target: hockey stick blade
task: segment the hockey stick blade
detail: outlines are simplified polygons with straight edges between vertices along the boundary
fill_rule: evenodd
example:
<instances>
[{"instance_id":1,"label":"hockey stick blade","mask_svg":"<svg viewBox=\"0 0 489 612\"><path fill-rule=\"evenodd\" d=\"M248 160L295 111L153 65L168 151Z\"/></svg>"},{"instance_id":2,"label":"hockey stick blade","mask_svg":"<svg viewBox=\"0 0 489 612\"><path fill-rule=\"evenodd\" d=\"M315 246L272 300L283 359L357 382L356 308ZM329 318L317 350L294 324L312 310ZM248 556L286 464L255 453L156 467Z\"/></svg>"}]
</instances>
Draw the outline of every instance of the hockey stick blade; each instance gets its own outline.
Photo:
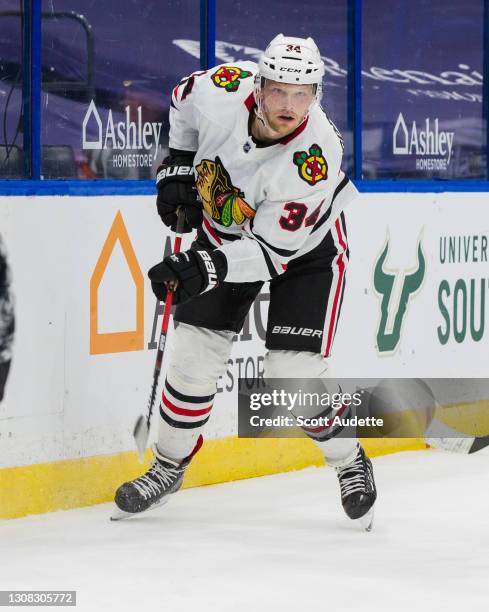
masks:
<instances>
[{"instance_id":1,"label":"hockey stick blade","mask_svg":"<svg viewBox=\"0 0 489 612\"><path fill-rule=\"evenodd\" d=\"M149 437L149 429L148 425L147 420L143 415L140 415L137 420L135 424L133 434L138 452L140 463L144 463L144 457Z\"/></svg>"},{"instance_id":2,"label":"hockey stick blade","mask_svg":"<svg viewBox=\"0 0 489 612\"><path fill-rule=\"evenodd\" d=\"M479 451L488 446L489 446L489 436L485 436L483 437L478 437L474 438L474 441L469 451L469 454L471 454Z\"/></svg>"},{"instance_id":3,"label":"hockey stick blade","mask_svg":"<svg viewBox=\"0 0 489 612\"><path fill-rule=\"evenodd\" d=\"M489 436L485 436L483 437L446 438L425 438L425 442L434 448L460 454L473 454L489 446Z\"/></svg>"}]
</instances>

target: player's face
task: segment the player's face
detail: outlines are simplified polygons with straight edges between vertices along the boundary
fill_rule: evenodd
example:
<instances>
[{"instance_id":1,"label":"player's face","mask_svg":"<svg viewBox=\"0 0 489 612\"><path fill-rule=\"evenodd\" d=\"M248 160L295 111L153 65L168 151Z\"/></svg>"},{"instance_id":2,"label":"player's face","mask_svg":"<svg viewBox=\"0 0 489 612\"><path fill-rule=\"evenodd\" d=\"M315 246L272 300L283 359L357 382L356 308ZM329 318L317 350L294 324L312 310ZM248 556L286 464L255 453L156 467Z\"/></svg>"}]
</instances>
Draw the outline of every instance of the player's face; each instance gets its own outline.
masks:
<instances>
[{"instance_id":1,"label":"player's face","mask_svg":"<svg viewBox=\"0 0 489 612\"><path fill-rule=\"evenodd\" d=\"M280 83L266 79L262 91L262 106L268 125L281 137L286 136L295 130L301 123L315 97L313 89L313 85L301 85Z\"/></svg>"}]
</instances>

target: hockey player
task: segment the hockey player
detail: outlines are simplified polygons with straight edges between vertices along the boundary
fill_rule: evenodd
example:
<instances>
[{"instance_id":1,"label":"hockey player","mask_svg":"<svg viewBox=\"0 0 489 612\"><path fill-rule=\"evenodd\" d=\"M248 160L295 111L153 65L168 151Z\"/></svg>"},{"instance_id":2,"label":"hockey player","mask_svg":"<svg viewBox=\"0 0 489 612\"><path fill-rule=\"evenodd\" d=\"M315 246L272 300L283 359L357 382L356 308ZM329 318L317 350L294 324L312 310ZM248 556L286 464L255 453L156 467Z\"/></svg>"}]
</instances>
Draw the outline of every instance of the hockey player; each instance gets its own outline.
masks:
<instances>
[{"instance_id":1,"label":"hockey player","mask_svg":"<svg viewBox=\"0 0 489 612\"><path fill-rule=\"evenodd\" d=\"M14 320L13 299L10 287L10 274L6 254L2 240L0 235L0 402L3 398L6 382L10 367L11 361L14 330Z\"/></svg>"},{"instance_id":2,"label":"hockey player","mask_svg":"<svg viewBox=\"0 0 489 612\"><path fill-rule=\"evenodd\" d=\"M279 35L272 40L258 64L247 62L219 66L183 79L173 90L170 114L170 156L157 171L157 210L165 224L175 230L178 206L185 208L185 231L197 230L197 238L190 250L169 256L149 271L154 294L164 301L169 290L174 290L176 330L160 407L159 430L154 461L146 474L119 487L115 496L116 505L127 513L138 513L164 501L181 486L185 470L202 443L202 431L210 415L218 378L225 373L234 335L241 330L246 315L265 281L270 281L270 301L266 339L265 375L269 378L320 378L326 375L343 296L348 253L344 208L355 196L357 191L341 170L343 143L337 130L320 106L324 65L314 40ZM306 432L318 443L328 463L337 469L343 506L349 518L356 519L370 514L377 495L371 463L356 439L330 438L322 431ZM289 333L301 329L304 333Z\"/></svg>"}]
</instances>

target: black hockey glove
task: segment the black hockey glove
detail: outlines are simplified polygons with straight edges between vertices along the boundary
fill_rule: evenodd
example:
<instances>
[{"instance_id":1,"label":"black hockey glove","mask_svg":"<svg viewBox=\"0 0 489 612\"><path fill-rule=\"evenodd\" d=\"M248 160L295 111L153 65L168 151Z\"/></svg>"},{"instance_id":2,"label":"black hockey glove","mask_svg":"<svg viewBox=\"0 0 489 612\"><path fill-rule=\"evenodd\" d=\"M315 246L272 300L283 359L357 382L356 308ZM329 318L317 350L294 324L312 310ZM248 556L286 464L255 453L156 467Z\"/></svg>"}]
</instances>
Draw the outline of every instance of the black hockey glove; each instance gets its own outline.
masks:
<instances>
[{"instance_id":1,"label":"black hockey glove","mask_svg":"<svg viewBox=\"0 0 489 612\"><path fill-rule=\"evenodd\" d=\"M195 178L193 164L194 153L174 150L170 150L170 154L157 169L156 182L158 192L157 199L157 209L163 223L175 231L177 219L176 211L179 206L183 207L185 219L182 232L187 233L200 226L203 218L202 207L195 184Z\"/></svg>"},{"instance_id":2,"label":"black hockey glove","mask_svg":"<svg viewBox=\"0 0 489 612\"><path fill-rule=\"evenodd\" d=\"M178 280L173 299L175 304L184 302L198 295L214 288L225 278L227 271L226 256L218 251L198 250L191 250L170 255L149 270L148 275L151 281L153 291L157 298L162 301L166 300L168 289L167 283Z\"/></svg>"}]
</instances>

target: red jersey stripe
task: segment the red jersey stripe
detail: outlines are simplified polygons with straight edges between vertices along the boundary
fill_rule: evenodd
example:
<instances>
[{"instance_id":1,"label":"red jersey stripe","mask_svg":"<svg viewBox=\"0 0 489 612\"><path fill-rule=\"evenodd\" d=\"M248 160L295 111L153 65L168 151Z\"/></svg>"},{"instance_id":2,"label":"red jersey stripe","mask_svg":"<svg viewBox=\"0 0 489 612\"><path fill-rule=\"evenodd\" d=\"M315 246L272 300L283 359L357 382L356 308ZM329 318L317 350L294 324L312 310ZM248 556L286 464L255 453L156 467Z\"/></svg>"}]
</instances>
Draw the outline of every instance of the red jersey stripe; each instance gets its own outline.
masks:
<instances>
[{"instance_id":1,"label":"red jersey stripe","mask_svg":"<svg viewBox=\"0 0 489 612\"><path fill-rule=\"evenodd\" d=\"M341 253L338 259L337 264L339 272L338 280L335 292L331 318L328 331L327 343L325 353L325 357L329 357L336 323L338 308L344 276L346 266L343 260L343 253ZM346 245L343 237L339 219L336 219L335 226L340 244L345 251L346 249Z\"/></svg>"},{"instance_id":2,"label":"red jersey stripe","mask_svg":"<svg viewBox=\"0 0 489 612\"><path fill-rule=\"evenodd\" d=\"M205 216L204 215L203 222L204 226L207 231L218 244L220 245L224 244L220 238Z\"/></svg>"}]
</instances>

